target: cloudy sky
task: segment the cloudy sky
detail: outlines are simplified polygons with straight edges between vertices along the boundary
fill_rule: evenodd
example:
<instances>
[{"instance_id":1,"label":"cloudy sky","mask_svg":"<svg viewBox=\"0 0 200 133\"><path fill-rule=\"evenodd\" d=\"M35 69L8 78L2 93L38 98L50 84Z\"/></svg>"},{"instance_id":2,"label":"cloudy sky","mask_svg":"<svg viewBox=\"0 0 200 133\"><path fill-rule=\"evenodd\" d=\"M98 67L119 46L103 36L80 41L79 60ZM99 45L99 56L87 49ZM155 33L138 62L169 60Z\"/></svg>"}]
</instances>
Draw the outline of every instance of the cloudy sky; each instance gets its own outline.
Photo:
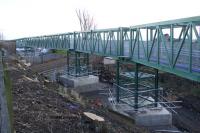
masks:
<instances>
[{"instance_id":1,"label":"cloudy sky","mask_svg":"<svg viewBox=\"0 0 200 133\"><path fill-rule=\"evenodd\" d=\"M0 32L3 32L6 39L12 39L31 36L50 34L62 33L74 31L79 31L80 29L78 21L75 10L77 9L86 10L94 17L98 29L105 28L110 28L132 26L134 25L160 21L180 18L196 16L200 15L200 0L0 0Z\"/></svg>"}]
</instances>

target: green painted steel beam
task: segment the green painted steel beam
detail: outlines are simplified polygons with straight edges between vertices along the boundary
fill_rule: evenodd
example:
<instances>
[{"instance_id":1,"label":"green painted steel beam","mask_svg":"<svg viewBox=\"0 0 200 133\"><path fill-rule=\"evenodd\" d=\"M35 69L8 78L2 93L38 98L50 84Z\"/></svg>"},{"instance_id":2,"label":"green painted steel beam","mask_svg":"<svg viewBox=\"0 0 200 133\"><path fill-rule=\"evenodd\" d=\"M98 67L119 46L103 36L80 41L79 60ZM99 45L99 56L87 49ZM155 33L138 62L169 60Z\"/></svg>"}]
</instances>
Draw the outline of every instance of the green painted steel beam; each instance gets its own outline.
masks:
<instances>
[{"instance_id":1,"label":"green painted steel beam","mask_svg":"<svg viewBox=\"0 0 200 133\"><path fill-rule=\"evenodd\" d=\"M158 69L155 69L155 99L154 97L155 101L155 107L159 106L158 105L158 92L159 94L158 87L158 78L159 74L158 76L159 72L158 74Z\"/></svg>"},{"instance_id":2,"label":"green painted steel beam","mask_svg":"<svg viewBox=\"0 0 200 133\"><path fill-rule=\"evenodd\" d=\"M116 85L117 83L116 92L116 100L119 104L120 99L119 98L120 93L119 95L120 92L119 92L120 78L120 62L121 61L117 60L116 65Z\"/></svg>"},{"instance_id":3,"label":"green painted steel beam","mask_svg":"<svg viewBox=\"0 0 200 133\"><path fill-rule=\"evenodd\" d=\"M67 51L67 71L69 74L69 68L70 64L69 63L70 59L69 55L70 57L70 51Z\"/></svg>"},{"instance_id":4,"label":"green painted steel beam","mask_svg":"<svg viewBox=\"0 0 200 133\"><path fill-rule=\"evenodd\" d=\"M153 63L144 61L142 60L134 59L131 61L136 62L142 64L146 66L147 66L158 69L162 71L171 73L181 77L189 79L195 81L200 82L200 75L198 74L189 72L185 70L181 70L174 68L172 69L168 67L163 65L164 66L157 64Z\"/></svg>"},{"instance_id":5,"label":"green painted steel beam","mask_svg":"<svg viewBox=\"0 0 200 133\"><path fill-rule=\"evenodd\" d=\"M139 70L139 65L137 62L135 65L135 88L134 92L135 90L134 99L134 109L136 109L137 111L138 107L138 97L139 93L138 95L139 87L139 80L138 76Z\"/></svg>"}]
</instances>

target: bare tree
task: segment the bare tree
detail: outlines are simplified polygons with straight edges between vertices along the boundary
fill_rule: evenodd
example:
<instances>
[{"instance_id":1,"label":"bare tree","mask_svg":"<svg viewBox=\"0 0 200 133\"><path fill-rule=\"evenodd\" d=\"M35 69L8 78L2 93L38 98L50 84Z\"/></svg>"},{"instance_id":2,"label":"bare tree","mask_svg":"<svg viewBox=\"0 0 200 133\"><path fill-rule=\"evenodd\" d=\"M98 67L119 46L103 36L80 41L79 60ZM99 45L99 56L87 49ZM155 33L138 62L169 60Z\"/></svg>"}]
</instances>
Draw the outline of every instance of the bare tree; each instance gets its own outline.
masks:
<instances>
[{"instance_id":1,"label":"bare tree","mask_svg":"<svg viewBox=\"0 0 200 133\"><path fill-rule=\"evenodd\" d=\"M94 18L91 16L90 15L86 10L82 10L78 9L76 11L77 16L79 20L80 28L81 26L81 31L86 31L94 29L96 29L96 25L97 26L94 21Z\"/></svg>"}]
</instances>

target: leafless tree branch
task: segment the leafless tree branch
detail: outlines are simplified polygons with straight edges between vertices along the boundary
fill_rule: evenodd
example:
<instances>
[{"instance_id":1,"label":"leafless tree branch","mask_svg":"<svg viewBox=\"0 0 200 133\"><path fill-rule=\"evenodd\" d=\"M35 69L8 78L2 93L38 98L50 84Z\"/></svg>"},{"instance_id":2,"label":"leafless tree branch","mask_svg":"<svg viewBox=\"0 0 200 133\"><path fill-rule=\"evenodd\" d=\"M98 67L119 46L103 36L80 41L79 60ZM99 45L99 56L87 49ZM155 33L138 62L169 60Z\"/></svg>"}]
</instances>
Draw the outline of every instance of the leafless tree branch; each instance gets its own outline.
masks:
<instances>
[{"instance_id":1,"label":"leafless tree branch","mask_svg":"<svg viewBox=\"0 0 200 133\"><path fill-rule=\"evenodd\" d=\"M97 26L94 21L94 18L91 16L90 15L87 11L83 10L82 12L80 9L77 9L76 12L76 14L78 18L81 30L82 31L86 31L94 29L96 29L96 25Z\"/></svg>"}]
</instances>

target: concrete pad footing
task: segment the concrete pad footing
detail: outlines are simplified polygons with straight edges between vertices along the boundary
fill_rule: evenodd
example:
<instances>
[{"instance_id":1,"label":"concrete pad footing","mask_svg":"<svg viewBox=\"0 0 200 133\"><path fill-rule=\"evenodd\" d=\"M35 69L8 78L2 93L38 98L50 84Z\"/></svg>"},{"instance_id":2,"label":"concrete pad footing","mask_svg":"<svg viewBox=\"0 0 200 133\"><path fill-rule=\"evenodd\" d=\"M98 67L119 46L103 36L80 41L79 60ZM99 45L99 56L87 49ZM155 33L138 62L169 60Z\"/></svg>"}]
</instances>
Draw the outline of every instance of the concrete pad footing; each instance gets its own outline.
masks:
<instances>
[{"instance_id":1,"label":"concrete pad footing","mask_svg":"<svg viewBox=\"0 0 200 133\"><path fill-rule=\"evenodd\" d=\"M91 75L79 77L76 77L68 75L61 75L59 78L60 83L61 83L66 87L71 87L75 88L81 86L92 84L100 82L99 81L99 80L98 76Z\"/></svg>"},{"instance_id":2,"label":"concrete pad footing","mask_svg":"<svg viewBox=\"0 0 200 133\"><path fill-rule=\"evenodd\" d=\"M133 119L135 119L134 120L136 124L137 125L149 127L158 126L171 126L172 124L172 115L166 108L159 106L161 107L155 108L141 108L137 111L134 110L134 108L126 104L116 104L116 105L112 107L112 109L120 114L124 115Z\"/></svg>"},{"instance_id":3,"label":"concrete pad footing","mask_svg":"<svg viewBox=\"0 0 200 133\"><path fill-rule=\"evenodd\" d=\"M149 108L142 110L144 111L137 112L134 116L135 121L137 125L148 126L168 126L172 125L172 115L168 110L163 107L161 107L156 109L147 109Z\"/></svg>"}]
</instances>

